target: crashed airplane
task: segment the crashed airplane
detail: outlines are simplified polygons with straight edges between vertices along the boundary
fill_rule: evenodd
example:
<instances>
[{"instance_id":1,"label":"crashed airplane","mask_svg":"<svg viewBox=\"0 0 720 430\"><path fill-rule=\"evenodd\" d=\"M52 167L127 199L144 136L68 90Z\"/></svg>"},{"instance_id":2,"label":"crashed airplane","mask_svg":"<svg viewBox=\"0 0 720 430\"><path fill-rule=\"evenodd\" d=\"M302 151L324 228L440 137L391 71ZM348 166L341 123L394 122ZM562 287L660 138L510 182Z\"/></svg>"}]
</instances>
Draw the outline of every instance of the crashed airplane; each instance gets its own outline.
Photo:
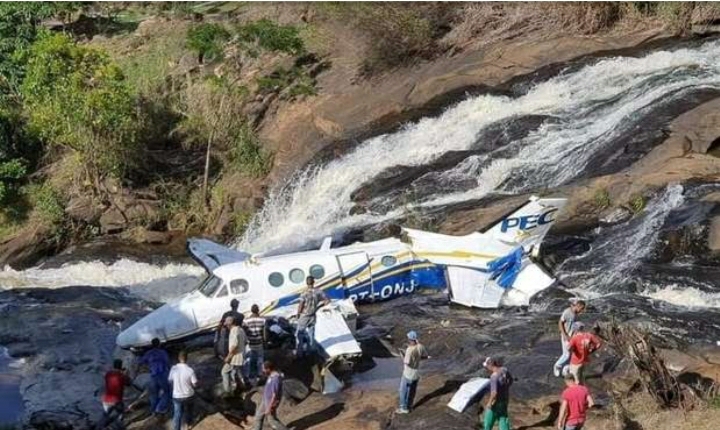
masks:
<instances>
[{"instance_id":1,"label":"crashed airplane","mask_svg":"<svg viewBox=\"0 0 720 430\"><path fill-rule=\"evenodd\" d=\"M239 299L239 312L248 313L252 304L259 304L263 315L289 317L296 314L299 296L305 288L305 277L311 274L316 280L316 288L322 289L332 302L318 311L315 333L316 344L321 347L320 354L328 361L352 358L361 354L360 347L354 337L356 310L354 305L389 300L424 290L446 290L451 303L479 308L497 308L506 300L510 303L527 303L531 296L551 286L556 281L532 260L539 254L541 241L555 221L557 213L565 206L566 199L558 198L552 199L531 197L529 201L485 231L462 236L452 236L404 228L404 240L393 238L333 248L328 237L317 250L272 256L254 255L231 249L205 239L188 240L188 252L207 270L208 275L196 289L160 307L121 332L117 338L117 345L126 349L145 348L155 336L165 342L181 340L215 329L231 298Z\"/></svg>"}]
</instances>

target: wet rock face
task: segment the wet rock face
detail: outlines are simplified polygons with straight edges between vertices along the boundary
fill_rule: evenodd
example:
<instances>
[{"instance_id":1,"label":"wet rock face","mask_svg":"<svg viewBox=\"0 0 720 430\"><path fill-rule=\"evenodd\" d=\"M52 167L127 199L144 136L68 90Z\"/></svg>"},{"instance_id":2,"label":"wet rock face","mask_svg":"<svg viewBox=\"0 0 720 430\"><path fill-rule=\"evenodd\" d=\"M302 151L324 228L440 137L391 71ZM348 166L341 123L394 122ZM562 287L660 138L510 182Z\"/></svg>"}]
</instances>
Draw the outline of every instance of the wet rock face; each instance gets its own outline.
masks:
<instances>
[{"instance_id":1,"label":"wet rock face","mask_svg":"<svg viewBox=\"0 0 720 430\"><path fill-rule=\"evenodd\" d=\"M0 344L6 346L11 356L24 358L25 364L22 369L23 377L20 389L25 402L26 416L30 425L42 429L87 429L102 411L95 391L102 388L102 377L112 362L116 336L127 321L133 320L146 313L150 304L129 295L122 288L68 287L60 289L26 289L0 292Z\"/></svg>"}]
</instances>

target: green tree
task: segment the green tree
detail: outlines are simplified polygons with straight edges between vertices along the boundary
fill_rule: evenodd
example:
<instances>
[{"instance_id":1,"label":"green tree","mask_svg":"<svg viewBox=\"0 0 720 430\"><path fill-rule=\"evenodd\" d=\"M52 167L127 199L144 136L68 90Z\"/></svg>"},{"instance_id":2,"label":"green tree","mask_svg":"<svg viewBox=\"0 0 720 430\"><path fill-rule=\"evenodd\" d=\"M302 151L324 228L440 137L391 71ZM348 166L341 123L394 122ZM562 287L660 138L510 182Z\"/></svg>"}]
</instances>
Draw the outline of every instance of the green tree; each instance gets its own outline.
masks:
<instances>
[{"instance_id":1,"label":"green tree","mask_svg":"<svg viewBox=\"0 0 720 430\"><path fill-rule=\"evenodd\" d=\"M187 47L198 54L198 60L201 64L207 58L211 59L218 57L222 54L223 44L230 36L229 32L220 24L202 23L189 29L187 35Z\"/></svg>"},{"instance_id":2,"label":"green tree","mask_svg":"<svg viewBox=\"0 0 720 430\"><path fill-rule=\"evenodd\" d=\"M89 181L96 191L101 191L101 179L110 176L122 179L137 158L136 144L140 127L136 101L120 69L104 52L90 47L78 45L68 35L43 33L29 49L26 73L21 88L28 128L48 146L73 155L77 161L80 172L76 178L84 182Z\"/></svg>"}]
</instances>

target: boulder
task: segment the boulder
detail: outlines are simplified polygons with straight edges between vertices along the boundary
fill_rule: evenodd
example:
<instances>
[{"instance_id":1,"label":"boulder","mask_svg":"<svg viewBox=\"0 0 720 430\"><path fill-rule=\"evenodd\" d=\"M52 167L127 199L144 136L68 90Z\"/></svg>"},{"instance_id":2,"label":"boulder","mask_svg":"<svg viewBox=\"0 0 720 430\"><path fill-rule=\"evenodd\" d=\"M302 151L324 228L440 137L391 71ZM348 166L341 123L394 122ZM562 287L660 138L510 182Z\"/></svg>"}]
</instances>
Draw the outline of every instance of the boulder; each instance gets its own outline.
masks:
<instances>
[{"instance_id":1,"label":"boulder","mask_svg":"<svg viewBox=\"0 0 720 430\"><path fill-rule=\"evenodd\" d=\"M47 241L46 239L49 232L46 227L41 226L24 229L0 244L0 263L2 266L9 265L15 269L19 269L31 266L47 253L53 248L53 244Z\"/></svg>"},{"instance_id":2,"label":"boulder","mask_svg":"<svg viewBox=\"0 0 720 430\"><path fill-rule=\"evenodd\" d=\"M602 225L609 226L622 223L627 221L633 216L632 212L628 209L624 207L618 207L605 212L600 216L599 220Z\"/></svg>"},{"instance_id":3,"label":"boulder","mask_svg":"<svg viewBox=\"0 0 720 430\"><path fill-rule=\"evenodd\" d=\"M127 221L125 217L122 212L118 209L113 207L107 211L102 214L99 220L101 231L104 234L111 234L120 232L127 227Z\"/></svg>"},{"instance_id":4,"label":"boulder","mask_svg":"<svg viewBox=\"0 0 720 430\"><path fill-rule=\"evenodd\" d=\"M72 198L71 198L65 209L65 213L72 218L89 223L95 222L102 215L102 209L100 206L96 205L92 198L88 196L77 196Z\"/></svg>"}]
</instances>

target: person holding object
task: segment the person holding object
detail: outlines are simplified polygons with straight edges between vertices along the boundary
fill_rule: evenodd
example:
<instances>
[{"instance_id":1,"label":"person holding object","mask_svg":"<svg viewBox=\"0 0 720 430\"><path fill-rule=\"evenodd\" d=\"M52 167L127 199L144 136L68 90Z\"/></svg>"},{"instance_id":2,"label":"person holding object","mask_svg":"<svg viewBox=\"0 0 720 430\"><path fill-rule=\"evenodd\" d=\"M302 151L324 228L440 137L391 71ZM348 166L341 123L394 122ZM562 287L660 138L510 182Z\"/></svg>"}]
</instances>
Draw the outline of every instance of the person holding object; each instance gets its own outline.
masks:
<instances>
[{"instance_id":1,"label":"person holding object","mask_svg":"<svg viewBox=\"0 0 720 430\"><path fill-rule=\"evenodd\" d=\"M407 335L409 345L405 352L403 362L404 366L399 389L399 407L395 412L399 414L408 414L412 408L420 375L419 370L421 360L429 357L423 345L419 343L418 336L415 331L409 331Z\"/></svg>"},{"instance_id":2,"label":"person holding object","mask_svg":"<svg viewBox=\"0 0 720 430\"><path fill-rule=\"evenodd\" d=\"M556 377L560 377L563 369L568 363L570 359L569 346L569 341L573 333L573 324L577 319L578 315L585 311L586 305L585 301L577 299L562 313L558 323L558 326L561 336L562 355L557 361L554 366L553 372Z\"/></svg>"},{"instance_id":3,"label":"person holding object","mask_svg":"<svg viewBox=\"0 0 720 430\"><path fill-rule=\"evenodd\" d=\"M510 422L508 414L509 390L512 383L512 377L508 370L502 366L499 360L489 356L482 365L491 372L490 381L490 395L486 404L485 409L483 427L484 430L492 430L497 421L500 430L510 430Z\"/></svg>"}]
</instances>

